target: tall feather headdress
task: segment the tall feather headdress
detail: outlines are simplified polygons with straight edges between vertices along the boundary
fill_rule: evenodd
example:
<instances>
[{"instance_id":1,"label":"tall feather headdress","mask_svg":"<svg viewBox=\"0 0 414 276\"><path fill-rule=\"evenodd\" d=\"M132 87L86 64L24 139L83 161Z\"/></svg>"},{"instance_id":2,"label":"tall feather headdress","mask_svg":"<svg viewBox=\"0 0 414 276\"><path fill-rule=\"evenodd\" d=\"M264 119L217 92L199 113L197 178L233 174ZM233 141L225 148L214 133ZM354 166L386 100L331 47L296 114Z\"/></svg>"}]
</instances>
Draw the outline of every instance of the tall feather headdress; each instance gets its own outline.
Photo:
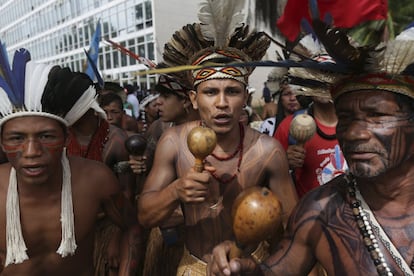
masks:
<instances>
[{"instance_id":1,"label":"tall feather headdress","mask_svg":"<svg viewBox=\"0 0 414 276\"><path fill-rule=\"evenodd\" d=\"M104 111L100 108L96 101L96 91L91 80L83 73L84 77L80 78L73 72L65 77L56 75L57 72L61 70L59 67L35 62L30 60L30 53L25 49L16 50L13 61L13 67L10 66L4 44L0 44L0 126L10 119L25 116L39 116L48 117L57 120L66 125L71 125L77 120L90 108L94 109L104 116ZM70 72L69 68L65 70Z\"/></svg>"},{"instance_id":2,"label":"tall feather headdress","mask_svg":"<svg viewBox=\"0 0 414 276\"><path fill-rule=\"evenodd\" d=\"M288 83L299 86L297 90L298 95L323 97L330 98L330 88L341 76L341 75L325 70L319 70L307 67L307 66L301 67L291 67L288 71ZM293 54L289 57L293 60L300 62L314 62L323 65L331 65L336 62L330 57L324 47L316 38L311 35L305 35L294 48Z\"/></svg>"},{"instance_id":3,"label":"tall feather headdress","mask_svg":"<svg viewBox=\"0 0 414 276\"><path fill-rule=\"evenodd\" d=\"M206 40L214 41L214 47L223 48L228 46L230 37L236 28L241 27L246 16L242 13L245 3L244 1L231 1L209 0L204 1L206 2L202 2L198 15L201 25L201 32Z\"/></svg>"},{"instance_id":4,"label":"tall feather headdress","mask_svg":"<svg viewBox=\"0 0 414 276\"><path fill-rule=\"evenodd\" d=\"M364 90L368 91L383 90L403 94L408 96L414 98L414 38L409 29L405 31L395 39L390 41L366 45L360 45L353 40L344 29L336 28L331 25L331 20L322 21L317 13L317 1L310 0L310 4L312 17L312 22L303 21L303 28L307 30L310 35L317 39L320 44L323 48L330 60L328 61L322 58L315 58L311 61L307 60L303 60L297 64L297 68L290 70L292 75L301 76L306 76L315 80L330 90L331 94L334 99L347 92Z\"/></svg>"},{"instance_id":5,"label":"tall feather headdress","mask_svg":"<svg viewBox=\"0 0 414 276\"><path fill-rule=\"evenodd\" d=\"M233 78L247 84L247 79L255 67L242 68L238 66L234 71L228 70L214 70L214 65L219 65L228 64L230 67L232 62L236 63L261 60L270 45L270 40L263 32L249 31L249 27L244 24L245 16L242 11L245 5L245 1L235 0L206 0L201 3L200 11L198 15L200 22L186 25L174 33L170 41L165 45L163 54L164 62L172 71L164 73L174 74L177 77L186 85L191 87L196 85L200 82L212 78ZM211 66L209 71L200 71L200 68ZM192 75L182 70L193 70ZM180 68L178 72L173 68ZM233 76L228 73L234 72Z\"/></svg>"}]
</instances>

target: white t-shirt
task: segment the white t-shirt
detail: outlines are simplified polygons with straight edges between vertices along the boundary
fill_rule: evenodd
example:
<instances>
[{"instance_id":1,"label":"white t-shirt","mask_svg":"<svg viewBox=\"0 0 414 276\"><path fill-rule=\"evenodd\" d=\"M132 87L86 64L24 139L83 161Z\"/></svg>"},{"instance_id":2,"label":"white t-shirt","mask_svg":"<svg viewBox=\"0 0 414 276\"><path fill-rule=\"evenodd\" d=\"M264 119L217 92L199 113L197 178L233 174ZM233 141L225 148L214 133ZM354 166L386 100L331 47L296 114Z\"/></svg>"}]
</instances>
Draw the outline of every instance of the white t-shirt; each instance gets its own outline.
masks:
<instances>
[{"instance_id":1,"label":"white t-shirt","mask_svg":"<svg viewBox=\"0 0 414 276\"><path fill-rule=\"evenodd\" d=\"M139 117L139 113L140 109L139 106L139 102L137 98L134 94L128 94L127 97L127 102L131 104L133 108L133 116L137 119Z\"/></svg>"},{"instance_id":2,"label":"white t-shirt","mask_svg":"<svg viewBox=\"0 0 414 276\"><path fill-rule=\"evenodd\" d=\"M273 135L275 131L276 119L273 115L273 117L270 117L264 120L259 129L259 130L261 133L265 133L269 135L269 136L273 136Z\"/></svg>"}]
</instances>

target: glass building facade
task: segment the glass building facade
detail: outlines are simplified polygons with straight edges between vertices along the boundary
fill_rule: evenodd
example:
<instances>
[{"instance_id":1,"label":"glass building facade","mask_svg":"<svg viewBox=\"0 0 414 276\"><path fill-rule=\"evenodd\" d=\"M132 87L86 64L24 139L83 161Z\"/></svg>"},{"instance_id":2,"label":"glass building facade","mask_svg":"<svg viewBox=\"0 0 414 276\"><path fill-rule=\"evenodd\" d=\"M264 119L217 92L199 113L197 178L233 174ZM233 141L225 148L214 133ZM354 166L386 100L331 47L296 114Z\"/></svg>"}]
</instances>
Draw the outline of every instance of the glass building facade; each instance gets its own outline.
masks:
<instances>
[{"instance_id":1,"label":"glass building facade","mask_svg":"<svg viewBox=\"0 0 414 276\"><path fill-rule=\"evenodd\" d=\"M156 61L153 20L153 0L147 0L0 0L0 39L6 46L10 59L17 48L27 48L31 53L33 60L70 67L73 71L84 71L86 66L86 56L83 50L88 50L97 25L101 24L101 37L98 60L98 68L105 80L118 82L122 85L128 84L137 84L143 89L150 89L155 84L155 76L137 76L136 71L146 68L135 59L113 48L105 39L109 39L123 46L138 55Z\"/></svg>"},{"instance_id":2,"label":"glass building facade","mask_svg":"<svg viewBox=\"0 0 414 276\"><path fill-rule=\"evenodd\" d=\"M84 71L86 66L86 56L83 50L88 50L98 22L101 26L101 39L99 47L98 66L100 72L105 81L112 81L124 85L129 84L138 85L144 90L150 89L155 85L157 75L137 76L137 71L147 69L133 58L113 48L105 39L109 39L121 45L138 55L160 63L162 59L163 46L171 37L174 32L189 23L198 21L197 14L201 0L0 0L0 41L6 45L10 60L18 48L27 48L31 53L32 59L41 62L70 67L73 71ZM269 68L257 68L250 78L250 86L260 89L270 70ZM254 10L252 7L245 11ZM275 53L275 49L268 52ZM260 93L256 93L258 99Z\"/></svg>"}]
</instances>

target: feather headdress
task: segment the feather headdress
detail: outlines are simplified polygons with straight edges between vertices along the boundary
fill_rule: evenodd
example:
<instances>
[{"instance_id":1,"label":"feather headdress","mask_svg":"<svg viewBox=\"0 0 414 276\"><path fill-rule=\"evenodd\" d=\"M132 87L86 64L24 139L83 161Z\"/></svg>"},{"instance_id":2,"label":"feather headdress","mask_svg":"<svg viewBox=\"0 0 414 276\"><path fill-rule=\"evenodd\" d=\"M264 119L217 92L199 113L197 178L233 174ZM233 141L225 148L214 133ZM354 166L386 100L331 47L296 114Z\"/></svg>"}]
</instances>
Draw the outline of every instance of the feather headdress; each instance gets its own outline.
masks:
<instances>
[{"instance_id":1,"label":"feather headdress","mask_svg":"<svg viewBox=\"0 0 414 276\"><path fill-rule=\"evenodd\" d=\"M299 68L291 69L292 76L301 79L305 77L315 80L317 85L322 85L329 89L333 98L336 98L346 92L364 90L381 90L400 93L414 98L414 37L410 34L410 30L406 30L394 40L370 45L359 45L348 36L347 32L343 29L336 28L331 25L329 19L324 21L320 20L317 11L317 1L310 0L310 4L312 17L312 24L303 20L303 27L314 37L316 37L326 54L313 58L312 63L308 60L301 60ZM329 57L327 61L324 57Z\"/></svg>"},{"instance_id":2,"label":"feather headdress","mask_svg":"<svg viewBox=\"0 0 414 276\"><path fill-rule=\"evenodd\" d=\"M266 85L269 89L271 92L273 97L278 101L283 83L287 83L287 79L288 69L287 67L274 67L269 73L267 76ZM277 51L276 53L277 57L277 61L282 61L286 59L285 57L285 53L283 53L283 58Z\"/></svg>"},{"instance_id":3,"label":"feather headdress","mask_svg":"<svg viewBox=\"0 0 414 276\"><path fill-rule=\"evenodd\" d=\"M192 90L190 89L192 88L186 87L175 78L169 75L164 74L160 74L157 83L154 89L162 95L171 94L177 95L180 98L189 99L188 91Z\"/></svg>"},{"instance_id":4,"label":"feather headdress","mask_svg":"<svg viewBox=\"0 0 414 276\"><path fill-rule=\"evenodd\" d=\"M270 72L267 77L267 81L266 82L267 86L271 92L272 94L276 94L280 91L281 83L282 85L284 79L287 78L288 69L287 68L279 67L274 67Z\"/></svg>"},{"instance_id":5,"label":"feather headdress","mask_svg":"<svg viewBox=\"0 0 414 276\"><path fill-rule=\"evenodd\" d=\"M165 64L172 69L179 68L181 72L173 71L169 72L177 76L185 86L192 87L203 81L213 78L231 78L246 83L248 77L255 67L241 68L243 67L235 67L230 70L223 69L223 64L228 64L227 68L231 68L231 63L237 63L249 61L258 61L264 56L270 44L269 38L262 32L249 31L249 27L244 24L245 16L242 12L246 1L234 0L206 0L201 3L201 7L198 15L200 23L189 24L176 31L169 42L165 44L163 56ZM184 70L193 70L191 76L188 72L182 72ZM214 65L219 65L222 69L215 68ZM200 68L210 67L205 70ZM163 73L170 73L166 71Z\"/></svg>"},{"instance_id":6,"label":"feather headdress","mask_svg":"<svg viewBox=\"0 0 414 276\"><path fill-rule=\"evenodd\" d=\"M151 94L147 96L141 101L140 106L142 106L144 108L150 103L155 100L159 97L159 93L155 93L157 94Z\"/></svg>"},{"instance_id":7,"label":"feather headdress","mask_svg":"<svg viewBox=\"0 0 414 276\"><path fill-rule=\"evenodd\" d=\"M201 23L201 31L205 39L209 41L214 41L214 47L223 48L228 46L230 37L236 28L241 27L246 16L242 13L245 3L244 1L231 1L209 0L204 1L206 2L202 2L198 15L198 17Z\"/></svg>"},{"instance_id":8,"label":"feather headdress","mask_svg":"<svg viewBox=\"0 0 414 276\"><path fill-rule=\"evenodd\" d=\"M59 67L35 62L30 60L30 53L25 49L16 50L13 61L13 67L10 66L4 45L1 43L0 60L0 126L9 119L25 116L42 116L51 118L59 121L66 125L71 125L77 120L90 108L96 109L103 117L105 113L101 110L96 102L96 92L92 82L86 75L80 79L74 72L65 77L54 74L61 70Z\"/></svg>"}]
</instances>

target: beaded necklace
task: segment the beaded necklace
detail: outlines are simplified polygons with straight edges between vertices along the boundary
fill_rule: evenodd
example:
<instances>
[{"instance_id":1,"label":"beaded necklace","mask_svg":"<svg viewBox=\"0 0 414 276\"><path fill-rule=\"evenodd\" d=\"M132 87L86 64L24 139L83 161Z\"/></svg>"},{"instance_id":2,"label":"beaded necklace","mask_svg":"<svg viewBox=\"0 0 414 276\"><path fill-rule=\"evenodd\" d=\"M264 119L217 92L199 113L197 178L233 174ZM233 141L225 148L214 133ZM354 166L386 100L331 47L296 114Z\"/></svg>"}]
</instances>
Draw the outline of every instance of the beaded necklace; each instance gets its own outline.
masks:
<instances>
[{"instance_id":1,"label":"beaded necklace","mask_svg":"<svg viewBox=\"0 0 414 276\"><path fill-rule=\"evenodd\" d=\"M109 124L104 120L100 120L100 123L97 130L96 130L88 144L84 149L80 144L76 137L76 135L72 129L69 129L69 140L67 148L68 154L72 156L80 156L89 159L98 161L102 161L102 154L105 143L108 141L109 131Z\"/></svg>"},{"instance_id":2,"label":"beaded necklace","mask_svg":"<svg viewBox=\"0 0 414 276\"><path fill-rule=\"evenodd\" d=\"M385 260L384 256L379 247L377 238L377 235L403 273L403 275L413 275L412 268L408 266L398 251L392 243L378 222L357 188L356 179L350 175L346 175L345 178L348 184L348 190L350 198L350 203L356 222L363 237L364 243L373 261L379 275L393 276L393 274Z\"/></svg>"},{"instance_id":3,"label":"beaded necklace","mask_svg":"<svg viewBox=\"0 0 414 276\"><path fill-rule=\"evenodd\" d=\"M226 157L219 157L213 153L209 154L216 159L220 161L226 161L231 159L236 156L237 153L239 153L239 157L236 170L232 176L226 179L223 179L216 174L215 172L211 172L211 175L219 182L223 184L226 184L231 182L236 177L238 172L240 172L240 166L242 161L243 155L243 144L245 132L244 131L244 127L242 123L239 123L240 137L240 141L238 146L236 150L230 155Z\"/></svg>"}]
</instances>

